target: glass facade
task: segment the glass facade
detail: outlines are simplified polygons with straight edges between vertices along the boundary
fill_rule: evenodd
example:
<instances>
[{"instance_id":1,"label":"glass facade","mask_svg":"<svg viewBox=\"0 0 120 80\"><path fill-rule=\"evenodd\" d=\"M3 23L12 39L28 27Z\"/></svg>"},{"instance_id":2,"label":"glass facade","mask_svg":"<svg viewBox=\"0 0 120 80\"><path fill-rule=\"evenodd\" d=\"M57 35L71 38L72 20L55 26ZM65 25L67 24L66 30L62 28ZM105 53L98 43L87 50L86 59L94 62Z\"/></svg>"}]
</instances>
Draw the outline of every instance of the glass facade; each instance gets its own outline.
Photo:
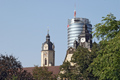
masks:
<instances>
[{"instance_id":1,"label":"glass facade","mask_svg":"<svg viewBox=\"0 0 120 80\"><path fill-rule=\"evenodd\" d=\"M76 18L72 19L68 19L68 26L69 24L68 31L68 48L71 47L73 47L73 44L76 39L78 42L78 37L81 33L83 29L83 25L86 24L87 26L87 28L90 34L92 31L92 26L89 21L88 19L84 18Z\"/></svg>"}]
</instances>

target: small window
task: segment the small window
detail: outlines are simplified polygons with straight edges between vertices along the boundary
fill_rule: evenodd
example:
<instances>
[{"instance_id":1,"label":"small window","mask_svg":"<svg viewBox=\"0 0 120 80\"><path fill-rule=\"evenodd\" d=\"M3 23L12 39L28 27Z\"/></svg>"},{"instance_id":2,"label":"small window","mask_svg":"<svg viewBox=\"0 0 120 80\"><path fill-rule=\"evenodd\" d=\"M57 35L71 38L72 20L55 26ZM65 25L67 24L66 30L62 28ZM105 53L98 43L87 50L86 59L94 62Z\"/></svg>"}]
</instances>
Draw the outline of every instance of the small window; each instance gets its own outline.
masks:
<instances>
[{"instance_id":1,"label":"small window","mask_svg":"<svg viewBox=\"0 0 120 80\"><path fill-rule=\"evenodd\" d=\"M47 59L45 57L45 65L47 65Z\"/></svg>"}]
</instances>

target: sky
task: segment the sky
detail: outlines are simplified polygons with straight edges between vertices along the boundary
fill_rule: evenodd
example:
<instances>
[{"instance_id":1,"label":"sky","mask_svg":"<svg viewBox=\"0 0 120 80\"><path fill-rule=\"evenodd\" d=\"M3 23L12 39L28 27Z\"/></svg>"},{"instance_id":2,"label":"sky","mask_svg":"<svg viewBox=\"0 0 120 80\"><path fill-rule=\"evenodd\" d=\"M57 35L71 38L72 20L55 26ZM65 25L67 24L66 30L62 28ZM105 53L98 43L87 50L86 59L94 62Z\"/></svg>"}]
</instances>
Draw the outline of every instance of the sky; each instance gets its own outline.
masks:
<instances>
[{"instance_id":1,"label":"sky","mask_svg":"<svg viewBox=\"0 0 120 80\"><path fill-rule=\"evenodd\" d=\"M36 65L40 66L41 62L41 51L42 43L44 43L45 42L48 29L49 29L50 38L51 40L55 45L55 65L58 66L62 64L64 60L66 54L67 48L67 31L68 19L70 19L74 18L74 7L76 3L76 17L86 18L90 20L93 28L95 24L102 22L101 21L103 16L105 17L106 15L110 13L114 14L115 17L116 15L117 20L120 20L120 0L0 0L0 54L6 55L12 55L16 58L21 62L23 67L33 67ZM98 42L96 38L94 38L95 41Z\"/></svg>"}]
</instances>

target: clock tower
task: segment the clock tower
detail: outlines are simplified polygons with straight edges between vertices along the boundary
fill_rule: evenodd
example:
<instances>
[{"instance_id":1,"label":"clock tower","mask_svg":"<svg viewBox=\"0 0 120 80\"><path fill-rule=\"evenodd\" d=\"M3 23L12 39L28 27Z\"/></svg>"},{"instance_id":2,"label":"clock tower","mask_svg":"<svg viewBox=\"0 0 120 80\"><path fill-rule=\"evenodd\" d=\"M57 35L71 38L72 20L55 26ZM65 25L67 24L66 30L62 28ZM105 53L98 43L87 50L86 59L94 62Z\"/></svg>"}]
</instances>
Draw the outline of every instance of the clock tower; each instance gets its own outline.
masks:
<instances>
[{"instance_id":1,"label":"clock tower","mask_svg":"<svg viewBox=\"0 0 120 80\"><path fill-rule=\"evenodd\" d=\"M77 49L77 48L79 45L85 48L91 49L92 47L92 34L88 31L90 28L86 26L88 25L84 24L82 28L82 32L81 33L78 37L78 42L75 40L73 44L73 48L76 49Z\"/></svg>"},{"instance_id":2,"label":"clock tower","mask_svg":"<svg viewBox=\"0 0 120 80\"><path fill-rule=\"evenodd\" d=\"M54 66L55 64L55 53L54 49L55 47L54 45L50 40L49 32L46 37L46 41L42 44L41 59L41 66Z\"/></svg>"},{"instance_id":3,"label":"clock tower","mask_svg":"<svg viewBox=\"0 0 120 80\"><path fill-rule=\"evenodd\" d=\"M83 27L83 29L81 33L78 38L79 42L78 40L80 46L90 49L91 49L92 45L92 36L90 32L89 33L88 28L86 24L84 24Z\"/></svg>"}]
</instances>

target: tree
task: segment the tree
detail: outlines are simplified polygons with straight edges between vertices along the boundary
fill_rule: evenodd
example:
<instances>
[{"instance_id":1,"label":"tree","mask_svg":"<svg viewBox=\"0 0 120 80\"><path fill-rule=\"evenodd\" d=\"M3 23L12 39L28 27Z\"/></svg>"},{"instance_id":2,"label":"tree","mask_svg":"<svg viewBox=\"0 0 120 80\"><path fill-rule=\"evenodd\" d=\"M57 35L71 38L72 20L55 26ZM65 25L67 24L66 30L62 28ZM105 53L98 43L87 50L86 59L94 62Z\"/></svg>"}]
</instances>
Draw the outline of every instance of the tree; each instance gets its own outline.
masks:
<instances>
[{"instance_id":1,"label":"tree","mask_svg":"<svg viewBox=\"0 0 120 80\"><path fill-rule=\"evenodd\" d=\"M89 70L93 72L91 73L95 74L93 75L99 78L99 80L120 80L120 73L119 75L120 71L120 32L119 28L120 30L119 24L120 26L120 21L114 20L117 18L112 15L114 14L108 14L107 17L103 17L102 23L99 23L95 25L95 31L97 32L94 32L94 36L98 38L98 39L100 38L102 39L99 44L100 44L100 49L97 53L97 56L90 65L88 69Z\"/></svg>"},{"instance_id":2,"label":"tree","mask_svg":"<svg viewBox=\"0 0 120 80\"><path fill-rule=\"evenodd\" d=\"M84 47L79 46L75 52L72 57L72 62L76 63L75 66L76 73L79 75L79 78L83 78L82 77L86 78L87 76L86 68L87 70L89 63L90 65L90 50L89 52L87 48L82 48Z\"/></svg>"},{"instance_id":3,"label":"tree","mask_svg":"<svg viewBox=\"0 0 120 80\"><path fill-rule=\"evenodd\" d=\"M17 76L17 80L34 80L32 75L28 72L25 70L20 70L22 71L18 71L17 75L15 76Z\"/></svg>"},{"instance_id":4,"label":"tree","mask_svg":"<svg viewBox=\"0 0 120 80\"><path fill-rule=\"evenodd\" d=\"M81 47L81 46L78 47L72 57L72 62L76 63L75 66L75 74L78 74L75 76L79 77L76 79L80 79L83 80L81 79L89 80L93 80L97 78L94 78L92 74L91 75L91 71L90 73L87 69L88 68L90 64L97 55L96 56L96 52L98 49L96 42L95 44L94 42L92 50L94 51L91 52L86 48Z\"/></svg>"},{"instance_id":5,"label":"tree","mask_svg":"<svg viewBox=\"0 0 120 80\"><path fill-rule=\"evenodd\" d=\"M12 76L12 80L17 80L18 77L14 75Z\"/></svg>"},{"instance_id":6,"label":"tree","mask_svg":"<svg viewBox=\"0 0 120 80\"><path fill-rule=\"evenodd\" d=\"M103 19L102 18L102 23L100 23L96 24L94 28L95 30L93 32L93 37L97 37L97 39L101 39L100 38L103 40L108 40L113 38L119 33L120 25L120 21L117 21L115 16L114 15L110 13L110 15L109 13L106 17L102 17Z\"/></svg>"},{"instance_id":7,"label":"tree","mask_svg":"<svg viewBox=\"0 0 120 80\"><path fill-rule=\"evenodd\" d=\"M91 62L93 62L93 59L97 57L97 53L100 49L100 45L98 43L94 42L92 43L91 54Z\"/></svg>"},{"instance_id":8,"label":"tree","mask_svg":"<svg viewBox=\"0 0 120 80\"><path fill-rule=\"evenodd\" d=\"M7 56L3 55L0 55L0 80L6 80L4 79L9 80L16 79L17 77L17 80L22 80L27 79L28 80L32 80L32 75L28 73L27 72L22 70L22 66L20 61L17 61L17 59L11 55L10 56L6 55Z\"/></svg>"},{"instance_id":9,"label":"tree","mask_svg":"<svg viewBox=\"0 0 120 80\"><path fill-rule=\"evenodd\" d=\"M52 72L48 71L48 68L47 67L38 67L38 66L35 66L34 70L33 70L33 76L36 80L56 80L55 77L53 77ZM54 79L53 78L54 78Z\"/></svg>"},{"instance_id":10,"label":"tree","mask_svg":"<svg viewBox=\"0 0 120 80\"><path fill-rule=\"evenodd\" d=\"M71 67L70 62L66 61L68 62L63 62L63 63L60 67L60 68L61 71L59 75L61 79L65 78L70 79L72 78L73 74Z\"/></svg>"},{"instance_id":11,"label":"tree","mask_svg":"<svg viewBox=\"0 0 120 80\"><path fill-rule=\"evenodd\" d=\"M96 58L97 54L96 53L97 50L98 52L99 48L98 44L94 42L93 45L92 49L91 50L93 51L90 51L86 48L84 48L80 46L78 46L78 47L74 53L73 54L71 62L67 62L69 61L65 62L63 62L63 63L60 67L61 72L60 72L59 76L61 77L59 78L63 78L61 79L66 78L72 80L84 80L82 79L88 80L86 79L91 80L97 80L97 78L93 76L93 74L86 69L89 67L90 63L92 63L94 58ZM69 63L73 62L71 63L74 63L74 66L70 66L72 65Z\"/></svg>"},{"instance_id":12,"label":"tree","mask_svg":"<svg viewBox=\"0 0 120 80\"><path fill-rule=\"evenodd\" d=\"M17 58L14 58L11 54L10 56L6 55L7 56L1 55L0 58L0 76L1 74L0 79L3 80L6 78L9 79L7 78L11 78L12 75L16 75L19 68L21 71L22 67L20 62L15 59Z\"/></svg>"}]
</instances>

